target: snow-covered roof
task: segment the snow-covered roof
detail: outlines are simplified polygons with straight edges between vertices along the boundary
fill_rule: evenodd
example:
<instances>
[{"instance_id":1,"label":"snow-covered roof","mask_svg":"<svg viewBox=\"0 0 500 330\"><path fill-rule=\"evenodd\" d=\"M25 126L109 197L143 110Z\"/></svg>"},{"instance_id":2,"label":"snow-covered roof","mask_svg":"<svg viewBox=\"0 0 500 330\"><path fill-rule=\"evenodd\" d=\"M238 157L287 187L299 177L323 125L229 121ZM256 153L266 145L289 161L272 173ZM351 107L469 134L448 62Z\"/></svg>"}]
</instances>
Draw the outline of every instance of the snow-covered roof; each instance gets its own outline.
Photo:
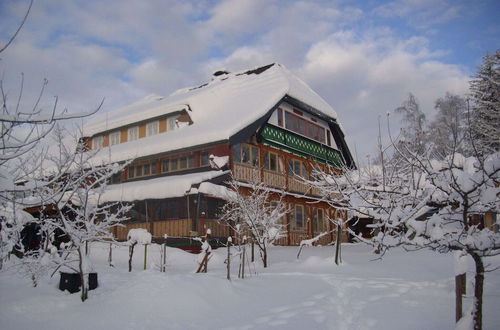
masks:
<instances>
[{"instance_id":1,"label":"snow-covered roof","mask_svg":"<svg viewBox=\"0 0 500 330\"><path fill-rule=\"evenodd\" d=\"M192 186L214 178L218 177L227 173L227 171L207 171L209 172L194 173L181 175L167 176L147 180L147 186L144 180L112 185L107 186L106 190L100 197L100 203L119 201L126 202L149 199L159 199L177 197L183 196L190 192Z\"/></svg>"},{"instance_id":2,"label":"snow-covered roof","mask_svg":"<svg viewBox=\"0 0 500 330\"><path fill-rule=\"evenodd\" d=\"M289 96L310 106L327 116L336 119L337 115L332 107L302 81L280 64L273 64L269 66L243 72L225 74L214 77L209 83L196 87L179 90L167 97L151 95L138 102L123 108L101 114L93 118L85 125L83 130L84 136L91 136L98 133L185 109L194 123L181 129L121 144L111 146L113 162L213 142L227 140L262 117L284 97ZM108 152L103 150L104 156L109 157Z\"/></svg>"}]
</instances>

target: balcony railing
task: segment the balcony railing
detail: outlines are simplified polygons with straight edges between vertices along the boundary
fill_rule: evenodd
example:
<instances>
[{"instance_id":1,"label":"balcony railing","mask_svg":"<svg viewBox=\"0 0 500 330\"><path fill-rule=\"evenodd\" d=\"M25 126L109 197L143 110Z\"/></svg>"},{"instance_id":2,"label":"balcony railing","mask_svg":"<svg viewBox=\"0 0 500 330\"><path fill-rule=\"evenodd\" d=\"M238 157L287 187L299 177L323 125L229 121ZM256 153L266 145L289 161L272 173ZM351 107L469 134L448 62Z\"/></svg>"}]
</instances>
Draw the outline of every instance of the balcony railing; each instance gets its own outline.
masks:
<instances>
[{"instance_id":1,"label":"balcony railing","mask_svg":"<svg viewBox=\"0 0 500 330\"><path fill-rule=\"evenodd\" d=\"M246 165L238 164L234 164L234 177L238 180L250 183L250 182L263 180L262 181L270 187L281 189L296 193L317 196L321 196L320 190L316 188L311 188L309 185L298 178L275 172L256 168Z\"/></svg>"},{"instance_id":2,"label":"balcony railing","mask_svg":"<svg viewBox=\"0 0 500 330\"><path fill-rule=\"evenodd\" d=\"M310 139L276 126L267 124L262 131L261 135L266 143L286 150L302 156L311 156L317 160L324 163L328 163L335 166L340 167L344 164L343 159L340 152L319 142Z\"/></svg>"}]
</instances>

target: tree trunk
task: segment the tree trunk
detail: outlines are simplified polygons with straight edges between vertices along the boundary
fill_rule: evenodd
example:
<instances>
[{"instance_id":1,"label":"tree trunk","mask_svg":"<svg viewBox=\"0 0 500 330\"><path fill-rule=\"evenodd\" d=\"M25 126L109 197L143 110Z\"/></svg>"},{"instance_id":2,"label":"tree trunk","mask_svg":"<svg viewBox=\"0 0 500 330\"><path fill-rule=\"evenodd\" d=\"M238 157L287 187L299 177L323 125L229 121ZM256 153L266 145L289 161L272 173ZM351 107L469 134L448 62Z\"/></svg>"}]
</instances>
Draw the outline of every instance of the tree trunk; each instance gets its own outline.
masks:
<instances>
[{"instance_id":1,"label":"tree trunk","mask_svg":"<svg viewBox=\"0 0 500 330\"><path fill-rule=\"evenodd\" d=\"M79 261L79 269L81 284L81 298L82 302L86 301L88 297L88 289L87 280L86 282L83 266L83 258L86 257L86 252L88 251L83 252L81 246L79 249L78 247Z\"/></svg>"},{"instance_id":2,"label":"tree trunk","mask_svg":"<svg viewBox=\"0 0 500 330\"><path fill-rule=\"evenodd\" d=\"M136 244L137 243L134 243L129 246L129 272L133 271L132 270L132 260L134 248Z\"/></svg>"},{"instance_id":3,"label":"tree trunk","mask_svg":"<svg viewBox=\"0 0 500 330\"><path fill-rule=\"evenodd\" d=\"M473 252L469 252L473 259L475 263L475 273L474 296L473 321L474 330L482 330L482 306L483 296L484 274L484 265L481 257L477 254Z\"/></svg>"},{"instance_id":4,"label":"tree trunk","mask_svg":"<svg viewBox=\"0 0 500 330\"><path fill-rule=\"evenodd\" d=\"M456 275L455 278L455 283L456 305L456 322L459 322L463 315L463 306L462 302L463 298L463 295L466 294L466 274L464 273L465 274Z\"/></svg>"},{"instance_id":5,"label":"tree trunk","mask_svg":"<svg viewBox=\"0 0 500 330\"><path fill-rule=\"evenodd\" d=\"M108 260L109 266L113 267L112 260L112 243L110 243L109 250Z\"/></svg>"},{"instance_id":6,"label":"tree trunk","mask_svg":"<svg viewBox=\"0 0 500 330\"><path fill-rule=\"evenodd\" d=\"M228 239L227 244L227 279L230 280L231 280L230 269L230 255L231 257L230 248L231 243Z\"/></svg>"},{"instance_id":7,"label":"tree trunk","mask_svg":"<svg viewBox=\"0 0 500 330\"><path fill-rule=\"evenodd\" d=\"M163 246L163 253L162 268L162 272L166 272L166 243L164 243Z\"/></svg>"},{"instance_id":8,"label":"tree trunk","mask_svg":"<svg viewBox=\"0 0 500 330\"><path fill-rule=\"evenodd\" d=\"M254 258L254 249L255 245L253 240L252 239L251 248L251 262L253 263L255 261Z\"/></svg>"},{"instance_id":9,"label":"tree trunk","mask_svg":"<svg viewBox=\"0 0 500 330\"><path fill-rule=\"evenodd\" d=\"M341 251L342 233L342 227L339 223L337 226L336 249L335 254L335 263L338 265L342 262L341 257Z\"/></svg>"},{"instance_id":10,"label":"tree trunk","mask_svg":"<svg viewBox=\"0 0 500 330\"><path fill-rule=\"evenodd\" d=\"M268 263L267 256L268 258L267 253L267 248L264 246L261 251L261 254L263 263L263 267L266 268L267 268Z\"/></svg>"}]
</instances>

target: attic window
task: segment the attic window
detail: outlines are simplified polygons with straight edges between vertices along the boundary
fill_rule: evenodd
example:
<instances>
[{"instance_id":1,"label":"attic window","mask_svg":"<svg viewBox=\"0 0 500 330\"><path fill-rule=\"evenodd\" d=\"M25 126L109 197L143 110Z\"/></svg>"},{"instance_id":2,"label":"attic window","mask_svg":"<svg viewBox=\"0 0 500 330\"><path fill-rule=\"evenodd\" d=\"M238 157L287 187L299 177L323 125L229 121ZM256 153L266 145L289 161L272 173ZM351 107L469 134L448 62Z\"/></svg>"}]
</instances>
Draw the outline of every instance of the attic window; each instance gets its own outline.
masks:
<instances>
[{"instance_id":1,"label":"attic window","mask_svg":"<svg viewBox=\"0 0 500 330\"><path fill-rule=\"evenodd\" d=\"M128 141L130 141L137 140L139 136L139 127L137 126L133 126L128 129Z\"/></svg>"},{"instance_id":2,"label":"attic window","mask_svg":"<svg viewBox=\"0 0 500 330\"><path fill-rule=\"evenodd\" d=\"M149 136L155 135L158 134L159 130L159 121L152 121L154 122L147 123L146 126L146 135Z\"/></svg>"},{"instance_id":3,"label":"attic window","mask_svg":"<svg viewBox=\"0 0 500 330\"><path fill-rule=\"evenodd\" d=\"M120 131L115 131L111 133L110 132L109 137L110 145L115 145L120 143Z\"/></svg>"},{"instance_id":4,"label":"attic window","mask_svg":"<svg viewBox=\"0 0 500 330\"><path fill-rule=\"evenodd\" d=\"M175 117L170 117L172 118L168 118L168 128L169 132L171 130L175 130L177 128L177 124L176 121L177 121Z\"/></svg>"},{"instance_id":5,"label":"attic window","mask_svg":"<svg viewBox=\"0 0 500 330\"><path fill-rule=\"evenodd\" d=\"M283 127L283 110L280 108L279 107L277 111L278 121L278 126Z\"/></svg>"},{"instance_id":6,"label":"attic window","mask_svg":"<svg viewBox=\"0 0 500 330\"><path fill-rule=\"evenodd\" d=\"M101 134L101 136L97 136L92 139L92 148L95 149L99 149L103 147L104 138Z\"/></svg>"}]
</instances>

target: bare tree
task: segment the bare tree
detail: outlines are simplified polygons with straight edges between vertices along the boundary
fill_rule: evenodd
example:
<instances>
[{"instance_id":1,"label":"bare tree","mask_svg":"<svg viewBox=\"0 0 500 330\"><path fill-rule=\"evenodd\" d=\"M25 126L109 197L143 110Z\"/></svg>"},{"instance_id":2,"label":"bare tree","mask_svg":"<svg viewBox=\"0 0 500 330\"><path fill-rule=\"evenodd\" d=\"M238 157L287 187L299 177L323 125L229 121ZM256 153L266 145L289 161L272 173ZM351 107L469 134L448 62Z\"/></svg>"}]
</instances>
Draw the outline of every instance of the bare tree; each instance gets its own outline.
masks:
<instances>
[{"instance_id":1,"label":"bare tree","mask_svg":"<svg viewBox=\"0 0 500 330\"><path fill-rule=\"evenodd\" d=\"M96 152L91 150L87 151L81 146L77 146L78 153L74 148L60 143L56 154L46 159L46 174L59 179L51 182L50 186L44 186L36 191L41 200L48 205L54 206L59 216L45 220L51 222L53 226L60 229L68 238L71 244L63 252L71 252L75 258L67 260L65 264L69 266L74 265L71 261L76 261L76 266L72 267L80 273L81 285L81 300L85 301L88 297L88 284L87 277L92 267L88 258L88 244L98 241L108 241L113 239L111 229L122 221L126 220L130 206L119 203L110 203L102 200L103 195L112 176L122 170L127 164L111 164L102 165L93 163L93 157ZM56 130L56 140L60 141L69 133L63 130Z\"/></svg>"},{"instance_id":2,"label":"bare tree","mask_svg":"<svg viewBox=\"0 0 500 330\"><path fill-rule=\"evenodd\" d=\"M439 98L436 102L435 108L437 113L429 128L429 138L433 143L432 150L434 158L443 159L448 155L457 152L466 155L469 149L468 145L470 141L467 136L466 122L467 116L467 104L466 99L458 95L447 93L444 98ZM455 148L453 150L449 148Z\"/></svg>"},{"instance_id":3,"label":"bare tree","mask_svg":"<svg viewBox=\"0 0 500 330\"><path fill-rule=\"evenodd\" d=\"M248 231L249 235L258 247L264 268L268 266L268 247L283 235L285 226L281 220L288 211L281 197L278 193L274 192L263 183L256 180L249 184L244 184L233 178L229 183L230 188L235 192L228 194L226 203L222 211L221 220L225 222L234 229ZM274 196L274 202L271 197Z\"/></svg>"},{"instance_id":4,"label":"bare tree","mask_svg":"<svg viewBox=\"0 0 500 330\"><path fill-rule=\"evenodd\" d=\"M383 253L390 248L401 246L408 250L429 249L443 253L454 251L459 251L470 256L474 261L476 271L474 288L475 293L474 310L472 315L475 329L482 329L482 297L485 268L483 258L500 255L500 233L472 220L489 212L499 212L500 152L485 156L477 153L467 158L456 152L459 148L460 139L449 139L446 150L453 151L443 159L431 158L427 152L420 154L409 149L401 150L407 146L392 140L391 144L399 156L401 163L397 166L382 165L354 170L345 169L343 173L334 172L330 174L322 172L316 173L318 187L322 189L325 196L332 196L335 203L342 208L374 219L375 237L369 240L356 236L361 240L374 246L375 250ZM429 218L423 216L426 212L433 213Z\"/></svg>"}]
</instances>

